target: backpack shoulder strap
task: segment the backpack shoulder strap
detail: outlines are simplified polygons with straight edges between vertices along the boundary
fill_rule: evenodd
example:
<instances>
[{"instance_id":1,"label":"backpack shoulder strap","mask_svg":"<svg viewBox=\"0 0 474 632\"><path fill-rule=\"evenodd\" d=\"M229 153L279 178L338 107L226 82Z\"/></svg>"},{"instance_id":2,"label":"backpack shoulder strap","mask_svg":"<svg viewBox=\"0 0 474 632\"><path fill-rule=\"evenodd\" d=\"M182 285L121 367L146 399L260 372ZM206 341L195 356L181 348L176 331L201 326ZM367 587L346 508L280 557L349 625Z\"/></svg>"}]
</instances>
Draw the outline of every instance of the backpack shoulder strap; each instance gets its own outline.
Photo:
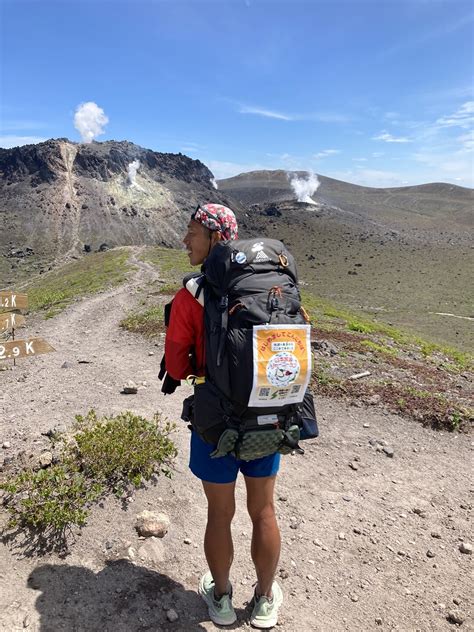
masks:
<instances>
[{"instance_id":1,"label":"backpack shoulder strap","mask_svg":"<svg viewBox=\"0 0 474 632\"><path fill-rule=\"evenodd\" d=\"M203 291L205 279L205 275L200 273L193 273L183 278L183 285L200 304L200 305L204 307L204 293Z\"/></svg>"}]
</instances>

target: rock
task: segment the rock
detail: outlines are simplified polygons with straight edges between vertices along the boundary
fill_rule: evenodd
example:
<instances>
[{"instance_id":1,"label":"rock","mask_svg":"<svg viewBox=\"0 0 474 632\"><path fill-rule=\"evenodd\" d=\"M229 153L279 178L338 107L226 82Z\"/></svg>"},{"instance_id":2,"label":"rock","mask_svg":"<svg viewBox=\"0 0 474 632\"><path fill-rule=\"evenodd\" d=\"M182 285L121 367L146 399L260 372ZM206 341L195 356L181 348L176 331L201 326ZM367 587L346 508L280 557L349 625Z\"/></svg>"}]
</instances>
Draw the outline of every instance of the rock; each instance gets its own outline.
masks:
<instances>
[{"instance_id":1,"label":"rock","mask_svg":"<svg viewBox=\"0 0 474 632\"><path fill-rule=\"evenodd\" d=\"M29 627L31 622L31 618L30 615L26 614L23 620L23 628L27 628Z\"/></svg>"},{"instance_id":2,"label":"rock","mask_svg":"<svg viewBox=\"0 0 474 632\"><path fill-rule=\"evenodd\" d=\"M344 541L342 540L346 540L346 534L344 532L340 532L338 535L338 539Z\"/></svg>"},{"instance_id":3,"label":"rock","mask_svg":"<svg viewBox=\"0 0 474 632\"><path fill-rule=\"evenodd\" d=\"M357 471L359 468L358 464L356 462L352 461L350 463L349 461L349 466L352 470Z\"/></svg>"},{"instance_id":4,"label":"rock","mask_svg":"<svg viewBox=\"0 0 474 632\"><path fill-rule=\"evenodd\" d=\"M179 618L179 617L177 613L174 609L169 609L166 613L166 614L168 621L172 622L176 622Z\"/></svg>"},{"instance_id":5,"label":"rock","mask_svg":"<svg viewBox=\"0 0 474 632\"><path fill-rule=\"evenodd\" d=\"M40 454L38 461L41 468L46 468L52 464L53 460L53 456L51 452L47 451Z\"/></svg>"},{"instance_id":6,"label":"rock","mask_svg":"<svg viewBox=\"0 0 474 632\"><path fill-rule=\"evenodd\" d=\"M365 400L367 404L372 405L378 405L381 401L382 397L377 393L370 396ZM365 424L364 427L366 427ZM369 427L369 425L366 426Z\"/></svg>"},{"instance_id":7,"label":"rock","mask_svg":"<svg viewBox=\"0 0 474 632\"><path fill-rule=\"evenodd\" d=\"M385 446L383 447L383 451L387 456L388 457L393 458L394 454L394 450L392 448Z\"/></svg>"},{"instance_id":8,"label":"rock","mask_svg":"<svg viewBox=\"0 0 474 632\"><path fill-rule=\"evenodd\" d=\"M432 537L436 539L441 539L441 534L440 534L437 532L433 531L432 533L431 531L431 537Z\"/></svg>"},{"instance_id":9,"label":"rock","mask_svg":"<svg viewBox=\"0 0 474 632\"><path fill-rule=\"evenodd\" d=\"M461 604L461 600L458 598L453 598L453 602L455 605L459 605Z\"/></svg>"},{"instance_id":10,"label":"rock","mask_svg":"<svg viewBox=\"0 0 474 632\"><path fill-rule=\"evenodd\" d=\"M137 394L138 390L138 387L133 381L129 380L124 386L122 391L120 392L123 394Z\"/></svg>"},{"instance_id":11,"label":"rock","mask_svg":"<svg viewBox=\"0 0 474 632\"><path fill-rule=\"evenodd\" d=\"M449 611L446 617L447 621L454 624L461 625L463 624L466 618L466 615L462 612L460 610L456 609L456 610Z\"/></svg>"},{"instance_id":12,"label":"rock","mask_svg":"<svg viewBox=\"0 0 474 632\"><path fill-rule=\"evenodd\" d=\"M163 513L156 513L145 510L142 513L136 516L136 525L135 527L139 534L145 537L155 536L161 538L165 536L170 525L169 517Z\"/></svg>"},{"instance_id":13,"label":"rock","mask_svg":"<svg viewBox=\"0 0 474 632\"><path fill-rule=\"evenodd\" d=\"M362 532L361 529L357 528L353 528L353 532L358 535L361 535Z\"/></svg>"},{"instance_id":14,"label":"rock","mask_svg":"<svg viewBox=\"0 0 474 632\"><path fill-rule=\"evenodd\" d=\"M376 625L382 625L383 621L384 620L380 617L376 617L375 620Z\"/></svg>"},{"instance_id":15,"label":"rock","mask_svg":"<svg viewBox=\"0 0 474 632\"><path fill-rule=\"evenodd\" d=\"M192 543L191 539L187 538L185 538L184 541L185 544L190 545Z\"/></svg>"},{"instance_id":16,"label":"rock","mask_svg":"<svg viewBox=\"0 0 474 632\"><path fill-rule=\"evenodd\" d=\"M351 595L350 597L352 602L358 602L359 598L357 595Z\"/></svg>"},{"instance_id":17,"label":"rock","mask_svg":"<svg viewBox=\"0 0 474 632\"><path fill-rule=\"evenodd\" d=\"M157 565L162 564L165 560L165 550L162 541L155 537L151 537L146 541L140 547L137 552L138 557L142 560L153 563Z\"/></svg>"},{"instance_id":18,"label":"rock","mask_svg":"<svg viewBox=\"0 0 474 632\"><path fill-rule=\"evenodd\" d=\"M370 424L368 423L364 423L363 426L363 428L370 428Z\"/></svg>"},{"instance_id":19,"label":"rock","mask_svg":"<svg viewBox=\"0 0 474 632\"><path fill-rule=\"evenodd\" d=\"M278 498L279 501L283 502L287 502L287 497L283 495L280 495Z\"/></svg>"},{"instance_id":20,"label":"rock","mask_svg":"<svg viewBox=\"0 0 474 632\"><path fill-rule=\"evenodd\" d=\"M428 551L427 549L426 556L429 558L433 558L435 557L435 553L429 549Z\"/></svg>"},{"instance_id":21,"label":"rock","mask_svg":"<svg viewBox=\"0 0 474 632\"><path fill-rule=\"evenodd\" d=\"M61 366L62 369L65 369L70 368L70 365L66 360Z\"/></svg>"},{"instance_id":22,"label":"rock","mask_svg":"<svg viewBox=\"0 0 474 632\"><path fill-rule=\"evenodd\" d=\"M287 579L289 576L289 574L287 570L283 568L280 568L279 573L279 577L283 579Z\"/></svg>"},{"instance_id":23,"label":"rock","mask_svg":"<svg viewBox=\"0 0 474 632\"><path fill-rule=\"evenodd\" d=\"M155 355L153 351L149 351L148 354L150 356L154 356Z\"/></svg>"},{"instance_id":24,"label":"rock","mask_svg":"<svg viewBox=\"0 0 474 632\"><path fill-rule=\"evenodd\" d=\"M464 554L472 554L473 550L473 548L471 544L467 542L461 542L460 546L459 547L460 552Z\"/></svg>"},{"instance_id":25,"label":"rock","mask_svg":"<svg viewBox=\"0 0 474 632\"><path fill-rule=\"evenodd\" d=\"M418 515L423 518L426 518L426 514L425 510L421 508L416 507L412 510L414 514Z\"/></svg>"},{"instance_id":26,"label":"rock","mask_svg":"<svg viewBox=\"0 0 474 632\"><path fill-rule=\"evenodd\" d=\"M9 449L11 447L11 443L9 441L5 441L2 445L2 448L5 449Z\"/></svg>"}]
</instances>

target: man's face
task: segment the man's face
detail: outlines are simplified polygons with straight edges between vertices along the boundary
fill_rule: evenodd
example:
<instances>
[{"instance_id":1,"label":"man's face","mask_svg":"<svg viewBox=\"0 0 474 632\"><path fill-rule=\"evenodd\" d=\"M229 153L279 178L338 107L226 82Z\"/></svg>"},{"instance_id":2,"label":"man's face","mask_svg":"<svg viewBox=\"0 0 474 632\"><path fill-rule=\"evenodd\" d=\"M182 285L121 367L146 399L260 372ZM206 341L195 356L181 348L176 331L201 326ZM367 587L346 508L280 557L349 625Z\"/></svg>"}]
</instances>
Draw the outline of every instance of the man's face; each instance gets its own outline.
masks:
<instances>
[{"instance_id":1,"label":"man's face","mask_svg":"<svg viewBox=\"0 0 474 632\"><path fill-rule=\"evenodd\" d=\"M202 264L208 255L211 248L218 239L218 233L211 231L201 224L191 219L188 225L188 229L183 241L188 251L188 255L192 266Z\"/></svg>"}]
</instances>

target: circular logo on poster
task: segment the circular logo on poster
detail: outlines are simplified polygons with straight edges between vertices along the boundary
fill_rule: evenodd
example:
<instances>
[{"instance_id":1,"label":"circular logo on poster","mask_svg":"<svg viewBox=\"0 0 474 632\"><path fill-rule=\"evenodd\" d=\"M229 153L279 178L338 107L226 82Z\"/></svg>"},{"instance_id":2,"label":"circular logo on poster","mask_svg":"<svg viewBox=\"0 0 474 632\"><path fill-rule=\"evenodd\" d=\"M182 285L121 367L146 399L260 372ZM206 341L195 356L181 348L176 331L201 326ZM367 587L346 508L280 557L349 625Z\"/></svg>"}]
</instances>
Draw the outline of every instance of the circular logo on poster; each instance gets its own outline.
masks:
<instances>
[{"instance_id":1,"label":"circular logo on poster","mask_svg":"<svg viewBox=\"0 0 474 632\"><path fill-rule=\"evenodd\" d=\"M296 356L288 352L279 352L272 357L267 364L266 372L268 381L274 386L282 387L286 386L295 381L300 371L300 365Z\"/></svg>"}]
</instances>

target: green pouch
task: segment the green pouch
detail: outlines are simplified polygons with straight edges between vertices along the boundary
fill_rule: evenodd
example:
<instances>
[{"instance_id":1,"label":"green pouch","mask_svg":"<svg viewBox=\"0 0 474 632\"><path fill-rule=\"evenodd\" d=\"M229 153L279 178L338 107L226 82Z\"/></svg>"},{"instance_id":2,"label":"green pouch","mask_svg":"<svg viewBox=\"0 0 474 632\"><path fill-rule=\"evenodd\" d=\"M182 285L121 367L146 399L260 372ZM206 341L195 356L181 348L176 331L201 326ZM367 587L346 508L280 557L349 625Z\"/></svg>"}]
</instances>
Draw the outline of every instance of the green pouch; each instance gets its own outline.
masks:
<instances>
[{"instance_id":1,"label":"green pouch","mask_svg":"<svg viewBox=\"0 0 474 632\"><path fill-rule=\"evenodd\" d=\"M233 451L238 438L238 431L231 429L226 429L221 435L215 450L210 454L211 458L216 458L225 456Z\"/></svg>"},{"instance_id":2,"label":"green pouch","mask_svg":"<svg viewBox=\"0 0 474 632\"><path fill-rule=\"evenodd\" d=\"M244 435L241 443L237 446L236 453L237 458L248 461L267 456L276 453L280 448L284 435L284 431L279 429L274 430L256 431L247 431Z\"/></svg>"}]
</instances>

